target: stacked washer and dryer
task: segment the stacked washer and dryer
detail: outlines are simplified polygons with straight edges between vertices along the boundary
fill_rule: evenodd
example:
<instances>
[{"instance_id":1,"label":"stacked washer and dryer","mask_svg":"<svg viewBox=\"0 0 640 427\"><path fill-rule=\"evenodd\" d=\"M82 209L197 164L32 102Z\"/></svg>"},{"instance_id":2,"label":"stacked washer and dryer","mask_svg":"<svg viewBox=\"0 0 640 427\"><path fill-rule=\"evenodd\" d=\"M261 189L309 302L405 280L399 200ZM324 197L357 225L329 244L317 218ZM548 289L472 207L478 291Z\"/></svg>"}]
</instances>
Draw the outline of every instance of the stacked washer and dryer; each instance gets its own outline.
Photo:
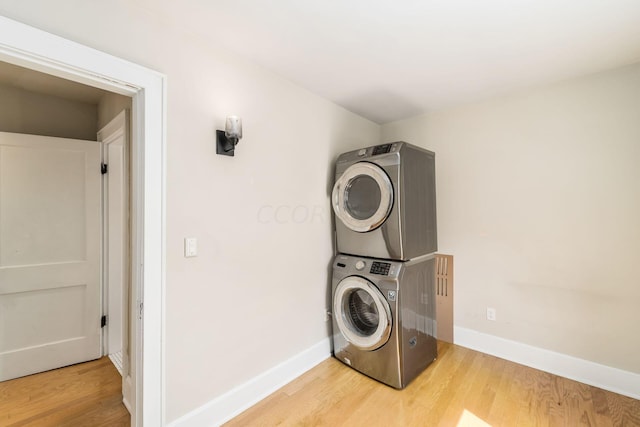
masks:
<instances>
[{"instance_id":1,"label":"stacked washer and dryer","mask_svg":"<svg viewBox=\"0 0 640 427\"><path fill-rule=\"evenodd\" d=\"M437 247L435 188L435 154L404 142L395 142L365 148L341 154L336 162L336 179L332 194L332 203L335 216L337 254L333 263L332 291L333 299L333 345L335 357L363 374L400 390L424 370L437 356L435 333L435 254Z\"/></svg>"}]
</instances>

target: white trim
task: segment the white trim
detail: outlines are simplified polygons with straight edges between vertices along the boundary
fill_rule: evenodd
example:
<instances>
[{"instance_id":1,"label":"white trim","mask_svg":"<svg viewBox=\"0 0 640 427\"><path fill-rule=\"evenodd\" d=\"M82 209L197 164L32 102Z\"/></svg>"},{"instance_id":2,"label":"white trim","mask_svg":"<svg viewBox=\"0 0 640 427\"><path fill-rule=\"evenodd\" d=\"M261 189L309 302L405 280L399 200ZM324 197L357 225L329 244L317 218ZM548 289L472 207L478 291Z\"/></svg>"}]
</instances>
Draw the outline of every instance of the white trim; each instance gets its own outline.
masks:
<instances>
[{"instance_id":1,"label":"white trim","mask_svg":"<svg viewBox=\"0 0 640 427\"><path fill-rule=\"evenodd\" d=\"M103 175L103 296L105 302L103 308L108 320L103 332L104 353L108 354L122 376L122 389L123 401L129 401L135 393L133 378L137 371L131 369L131 358L121 356L129 354L135 347L135 340L124 339L131 329L129 319L133 307L129 291L131 282L130 253L132 248L128 223L131 210L129 205L131 146L131 126L130 111L126 108L101 129L97 133L98 140L103 146L103 164L106 160L110 168L107 175ZM121 192L119 200L123 204L119 213L121 222L115 221L122 240L118 246L111 247L112 228L109 205L111 195L110 189L112 178L119 179L114 175L119 175ZM121 142L122 163L119 169L113 169L112 159L109 158L109 145L118 141ZM121 280L111 280L112 263L118 266L116 270ZM128 411L134 416L136 410L127 404ZM114 261L111 256L115 251L118 255ZM115 350L120 357L112 357Z\"/></svg>"},{"instance_id":2,"label":"white trim","mask_svg":"<svg viewBox=\"0 0 640 427\"><path fill-rule=\"evenodd\" d=\"M461 327L455 326L454 330L455 344L557 375L607 390L640 400L640 374L614 368L571 356L513 341Z\"/></svg>"},{"instance_id":3,"label":"white trim","mask_svg":"<svg viewBox=\"0 0 640 427\"><path fill-rule=\"evenodd\" d=\"M102 144L102 162L109 164L108 174L102 176L102 281L103 315L107 316L107 324L102 330L103 355L122 353L125 348L123 342L124 330L128 327L127 323L129 307L127 295L129 271L128 265L129 255L129 232L127 224L129 213L129 150L130 146L129 135L129 115L128 110L124 110L97 132L97 140ZM118 231L122 240L120 246L114 246L111 241L112 223L109 215L111 198L112 178L117 179L118 175L121 180L119 199L122 205L118 213L121 220ZM122 163L119 170L113 170L109 156L110 144L121 142ZM117 266L117 272L123 275L111 281L112 262ZM115 262L111 257L110 250L117 253ZM122 356L120 356L119 372L122 376Z\"/></svg>"},{"instance_id":4,"label":"white trim","mask_svg":"<svg viewBox=\"0 0 640 427\"><path fill-rule=\"evenodd\" d=\"M123 375L123 367L122 352L120 351L118 352L109 354L108 356L114 366L122 377Z\"/></svg>"},{"instance_id":5,"label":"white trim","mask_svg":"<svg viewBox=\"0 0 640 427\"><path fill-rule=\"evenodd\" d=\"M207 427L218 426L236 416L310 369L317 365L331 356L330 340L328 336L320 342L241 385L170 423L168 427Z\"/></svg>"},{"instance_id":6,"label":"white trim","mask_svg":"<svg viewBox=\"0 0 640 427\"><path fill-rule=\"evenodd\" d=\"M165 171L166 99L166 79L162 74L110 55L0 16L0 60L121 94L133 97L133 114L132 121L134 152L131 160L133 193L132 207L133 239L135 250L131 253L133 285L137 290L137 297L144 301L144 319L132 318L137 336L135 352L139 368L136 373L135 411L138 416L131 422L135 426L157 426L164 425L164 343L165 243L165 196L166 180Z\"/></svg>"},{"instance_id":7,"label":"white trim","mask_svg":"<svg viewBox=\"0 0 640 427\"><path fill-rule=\"evenodd\" d=\"M124 384L123 387L123 403L124 405L127 409L129 413L132 413L133 409L130 402L130 396L124 394L126 390L132 390L131 379L130 375L129 376L125 378L124 382L130 384Z\"/></svg>"}]
</instances>

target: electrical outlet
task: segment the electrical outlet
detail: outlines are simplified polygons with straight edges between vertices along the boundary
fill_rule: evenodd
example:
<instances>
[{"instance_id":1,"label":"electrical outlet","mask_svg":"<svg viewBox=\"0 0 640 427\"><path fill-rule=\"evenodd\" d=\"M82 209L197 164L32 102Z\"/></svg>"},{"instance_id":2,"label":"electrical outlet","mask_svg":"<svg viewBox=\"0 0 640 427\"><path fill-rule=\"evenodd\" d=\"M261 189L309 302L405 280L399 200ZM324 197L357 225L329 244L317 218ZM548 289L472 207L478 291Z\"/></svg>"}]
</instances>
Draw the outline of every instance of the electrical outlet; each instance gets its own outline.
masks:
<instances>
[{"instance_id":1,"label":"electrical outlet","mask_svg":"<svg viewBox=\"0 0 640 427\"><path fill-rule=\"evenodd\" d=\"M489 306L486 310L486 312L487 320L494 321L496 321L496 312L495 308L491 308Z\"/></svg>"}]
</instances>

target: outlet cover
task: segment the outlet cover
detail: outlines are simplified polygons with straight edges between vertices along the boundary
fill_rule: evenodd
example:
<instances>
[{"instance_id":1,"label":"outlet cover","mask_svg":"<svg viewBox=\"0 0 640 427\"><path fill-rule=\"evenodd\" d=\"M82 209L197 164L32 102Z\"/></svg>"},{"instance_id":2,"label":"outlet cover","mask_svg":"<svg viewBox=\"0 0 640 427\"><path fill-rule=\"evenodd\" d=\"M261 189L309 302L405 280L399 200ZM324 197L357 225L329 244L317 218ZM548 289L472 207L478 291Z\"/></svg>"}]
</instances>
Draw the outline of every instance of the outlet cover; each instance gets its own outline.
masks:
<instances>
[{"instance_id":1,"label":"outlet cover","mask_svg":"<svg viewBox=\"0 0 640 427\"><path fill-rule=\"evenodd\" d=\"M193 257L197 256L197 240L194 236L189 238L185 238L184 241L184 256L187 257Z\"/></svg>"}]
</instances>

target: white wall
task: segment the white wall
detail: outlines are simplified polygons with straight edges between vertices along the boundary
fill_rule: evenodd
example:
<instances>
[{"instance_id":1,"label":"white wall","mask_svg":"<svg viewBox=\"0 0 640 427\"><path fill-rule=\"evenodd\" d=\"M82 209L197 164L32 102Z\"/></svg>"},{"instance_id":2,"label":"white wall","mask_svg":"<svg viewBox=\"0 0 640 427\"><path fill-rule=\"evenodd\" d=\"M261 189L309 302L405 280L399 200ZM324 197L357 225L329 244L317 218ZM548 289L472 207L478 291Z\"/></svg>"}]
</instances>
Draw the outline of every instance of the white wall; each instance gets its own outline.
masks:
<instances>
[{"instance_id":1,"label":"white wall","mask_svg":"<svg viewBox=\"0 0 640 427\"><path fill-rule=\"evenodd\" d=\"M33 92L0 83L0 131L89 140L96 141L97 111L96 105L64 99L59 97Z\"/></svg>"},{"instance_id":2,"label":"white wall","mask_svg":"<svg viewBox=\"0 0 640 427\"><path fill-rule=\"evenodd\" d=\"M328 197L335 157L340 151L378 142L380 127L308 92L268 72L241 61L188 33L188 23L181 29L167 18L141 11L132 1L88 2L81 0L19 2L0 0L0 14L157 70L168 75L167 208L166 378L166 421L172 421L328 337L327 324L323 322L328 285L328 268L332 254L330 207ZM233 158L215 155L215 128L223 128L226 115L237 114L243 118L244 135ZM183 258L183 237L198 237L199 257Z\"/></svg>"},{"instance_id":3,"label":"white wall","mask_svg":"<svg viewBox=\"0 0 640 427\"><path fill-rule=\"evenodd\" d=\"M456 296L454 317L456 325L640 374L640 309L640 110L640 64L621 69L532 90L504 98L383 125L382 141L406 140L436 151L439 236L439 252L454 254ZM497 308L497 322L486 321L486 307Z\"/></svg>"}]
</instances>

